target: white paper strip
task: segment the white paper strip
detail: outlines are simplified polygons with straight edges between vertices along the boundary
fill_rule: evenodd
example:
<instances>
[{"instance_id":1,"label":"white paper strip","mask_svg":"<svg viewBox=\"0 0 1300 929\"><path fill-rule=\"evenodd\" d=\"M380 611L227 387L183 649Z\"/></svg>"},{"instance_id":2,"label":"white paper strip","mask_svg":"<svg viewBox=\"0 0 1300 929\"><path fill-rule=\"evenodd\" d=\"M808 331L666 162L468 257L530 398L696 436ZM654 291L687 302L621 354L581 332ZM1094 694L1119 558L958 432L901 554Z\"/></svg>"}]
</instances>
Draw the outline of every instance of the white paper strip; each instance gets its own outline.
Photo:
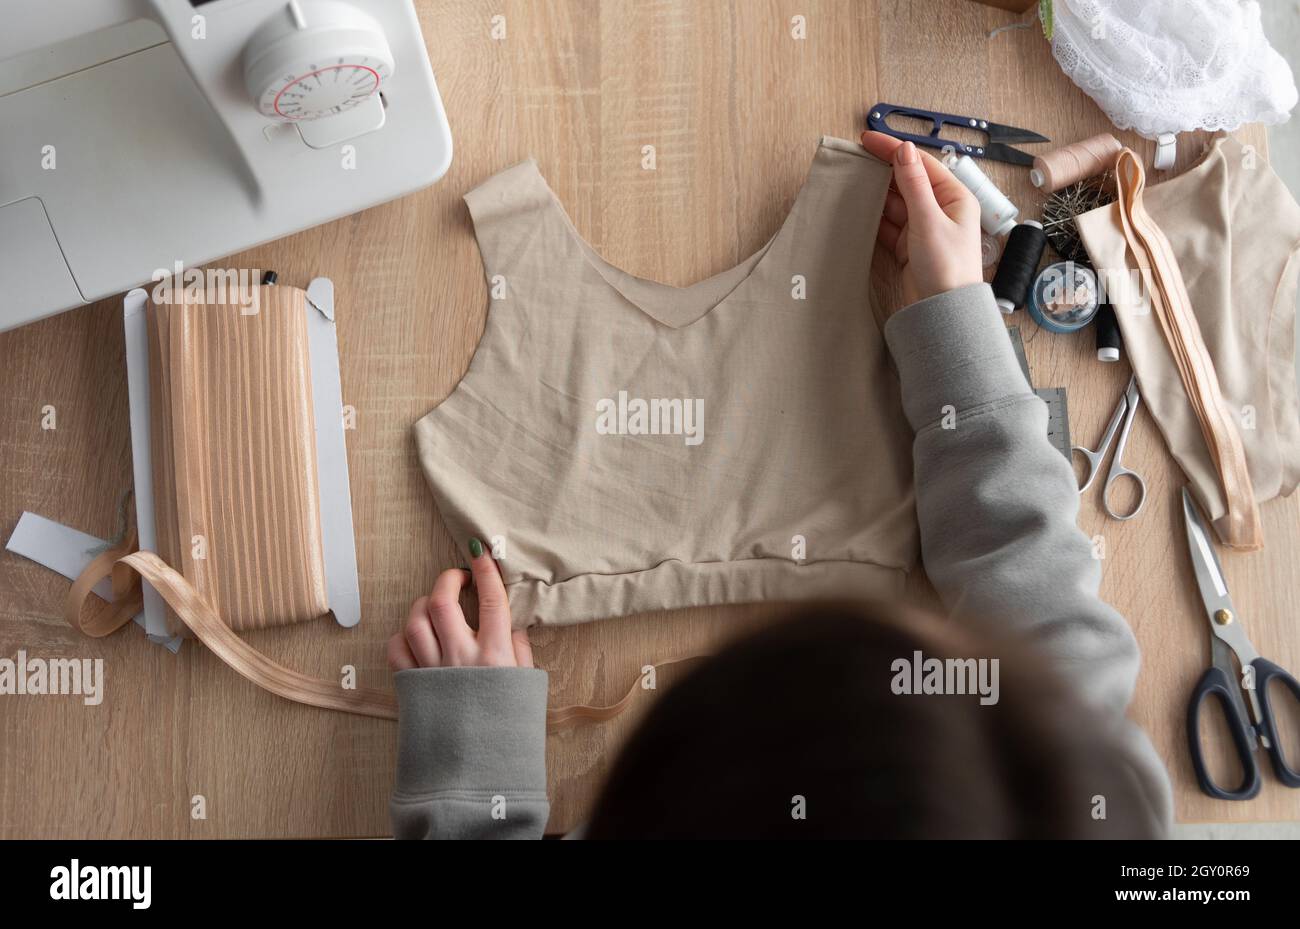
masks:
<instances>
[{"instance_id":1,"label":"white paper strip","mask_svg":"<svg viewBox=\"0 0 1300 929\"><path fill-rule=\"evenodd\" d=\"M355 627L361 620L357 562L343 416L343 406L334 310L334 292L332 280L317 277L310 282L307 291L309 321L307 326L312 370L312 384L318 469L317 481L322 531L322 542L328 602L337 622L344 627Z\"/></svg>"},{"instance_id":2,"label":"white paper strip","mask_svg":"<svg viewBox=\"0 0 1300 929\"><path fill-rule=\"evenodd\" d=\"M30 512L23 512L6 545L6 549L55 571L69 580L75 580L94 558L109 546L106 541ZM113 601L111 581L106 577L92 588L93 592L107 602ZM165 638L161 643L174 653L180 649L181 638ZM133 618L136 623L144 628L144 616L142 612Z\"/></svg>"},{"instance_id":3,"label":"white paper strip","mask_svg":"<svg viewBox=\"0 0 1300 929\"><path fill-rule=\"evenodd\" d=\"M124 328L127 364L132 454L134 474L134 498L139 545L142 550L157 551L156 527L153 494L147 322L146 303L149 295L142 288L129 291L124 300ZM170 641L166 621L165 606L160 595L147 581L142 581L144 624L152 642Z\"/></svg>"}]
</instances>

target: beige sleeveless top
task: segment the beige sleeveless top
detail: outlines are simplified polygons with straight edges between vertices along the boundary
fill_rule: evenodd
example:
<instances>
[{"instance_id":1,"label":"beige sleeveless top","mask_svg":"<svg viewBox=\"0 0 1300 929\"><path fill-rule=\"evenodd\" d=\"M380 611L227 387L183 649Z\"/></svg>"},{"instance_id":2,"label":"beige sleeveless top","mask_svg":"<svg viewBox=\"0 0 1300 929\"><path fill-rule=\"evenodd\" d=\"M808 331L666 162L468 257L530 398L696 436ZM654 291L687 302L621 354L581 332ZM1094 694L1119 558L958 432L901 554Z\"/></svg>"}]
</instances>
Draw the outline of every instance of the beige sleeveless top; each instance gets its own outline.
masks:
<instances>
[{"instance_id":1,"label":"beige sleeveless top","mask_svg":"<svg viewBox=\"0 0 1300 929\"><path fill-rule=\"evenodd\" d=\"M573 623L652 610L714 604L851 595L897 596L918 548L911 480L910 433L869 296L869 264L892 169L853 143L823 137L801 191L778 233L741 265L683 289L640 279L613 267L582 239L531 159L501 172L466 194L491 293L486 328L468 371L451 396L414 426L422 464L449 529L462 545L472 536L492 545L505 578L516 626Z\"/></svg>"}]
</instances>

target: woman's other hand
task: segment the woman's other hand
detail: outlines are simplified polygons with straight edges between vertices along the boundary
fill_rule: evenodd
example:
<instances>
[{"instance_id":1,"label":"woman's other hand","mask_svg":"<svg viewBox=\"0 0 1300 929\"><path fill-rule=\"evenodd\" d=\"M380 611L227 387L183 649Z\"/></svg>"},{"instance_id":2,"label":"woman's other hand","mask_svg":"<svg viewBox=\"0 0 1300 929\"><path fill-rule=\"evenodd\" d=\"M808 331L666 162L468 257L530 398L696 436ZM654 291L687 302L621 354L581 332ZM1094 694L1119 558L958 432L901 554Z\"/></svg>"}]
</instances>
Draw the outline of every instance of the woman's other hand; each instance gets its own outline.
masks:
<instances>
[{"instance_id":1,"label":"woman's other hand","mask_svg":"<svg viewBox=\"0 0 1300 929\"><path fill-rule=\"evenodd\" d=\"M394 671L423 668L480 666L495 667L533 667L531 648L525 630L513 631L507 594L497 563L478 540L471 540L471 572L453 569L442 572L437 578L430 594L415 601L403 630L390 638L387 645L388 663ZM479 620L477 633L470 627L459 604L459 594L471 578L478 594Z\"/></svg>"},{"instance_id":2,"label":"woman's other hand","mask_svg":"<svg viewBox=\"0 0 1300 929\"><path fill-rule=\"evenodd\" d=\"M878 233L877 244L892 252L901 265L904 305L963 286L983 282L980 234L980 207L972 194L941 162L911 144L878 132L864 131L860 140L868 152L893 166L893 175Z\"/></svg>"}]
</instances>

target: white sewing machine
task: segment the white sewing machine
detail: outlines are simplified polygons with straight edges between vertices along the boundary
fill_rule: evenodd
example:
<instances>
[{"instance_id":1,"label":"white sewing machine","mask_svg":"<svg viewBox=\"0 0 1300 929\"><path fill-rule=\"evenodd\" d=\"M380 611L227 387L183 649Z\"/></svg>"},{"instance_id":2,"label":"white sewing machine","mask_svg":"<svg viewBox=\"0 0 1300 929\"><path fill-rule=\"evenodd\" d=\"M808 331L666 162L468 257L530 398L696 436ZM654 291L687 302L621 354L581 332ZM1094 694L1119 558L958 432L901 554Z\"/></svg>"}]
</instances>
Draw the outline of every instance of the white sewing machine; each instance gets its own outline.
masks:
<instances>
[{"instance_id":1,"label":"white sewing machine","mask_svg":"<svg viewBox=\"0 0 1300 929\"><path fill-rule=\"evenodd\" d=\"M0 248L0 330L127 290L180 262L187 268L429 186L445 173L453 156L450 133L412 0L0 0Z\"/></svg>"}]
</instances>

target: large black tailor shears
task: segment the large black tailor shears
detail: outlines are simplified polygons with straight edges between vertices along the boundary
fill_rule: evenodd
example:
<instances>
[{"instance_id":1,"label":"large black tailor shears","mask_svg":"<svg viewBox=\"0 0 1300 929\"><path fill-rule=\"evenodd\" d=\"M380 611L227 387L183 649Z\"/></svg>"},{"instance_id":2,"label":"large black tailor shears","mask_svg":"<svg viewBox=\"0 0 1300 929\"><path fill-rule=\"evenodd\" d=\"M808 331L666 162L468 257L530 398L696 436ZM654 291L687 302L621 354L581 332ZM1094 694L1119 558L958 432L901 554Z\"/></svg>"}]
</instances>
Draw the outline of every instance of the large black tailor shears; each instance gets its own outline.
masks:
<instances>
[{"instance_id":1,"label":"large black tailor shears","mask_svg":"<svg viewBox=\"0 0 1300 929\"><path fill-rule=\"evenodd\" d=\"M1261 745L1268 754L1278 779L1288 787L1300 787L1300 772L1291 767L1279 737L1272 700L1287 693L1300 702L1300 684L1290 673L1260 656L1248 638L1228 592L1211 537L1187 488L1183 490L1184 521L1196 580L1211 632L1212 663L1195 686L1188 709L1187 726L1193 764L1199 785L1208 796L1226 800L1248 800L1257 795L1261 788L1261 771L1255 754ZM1234 789L1223 789L1210 775L1203 752L1199 727L1203 705L1211 695L1219 699L1243 774L1242 784ZM1239 676L1233 665L1234 654L1241 672Z\"/></svg>"}]
</instances>

